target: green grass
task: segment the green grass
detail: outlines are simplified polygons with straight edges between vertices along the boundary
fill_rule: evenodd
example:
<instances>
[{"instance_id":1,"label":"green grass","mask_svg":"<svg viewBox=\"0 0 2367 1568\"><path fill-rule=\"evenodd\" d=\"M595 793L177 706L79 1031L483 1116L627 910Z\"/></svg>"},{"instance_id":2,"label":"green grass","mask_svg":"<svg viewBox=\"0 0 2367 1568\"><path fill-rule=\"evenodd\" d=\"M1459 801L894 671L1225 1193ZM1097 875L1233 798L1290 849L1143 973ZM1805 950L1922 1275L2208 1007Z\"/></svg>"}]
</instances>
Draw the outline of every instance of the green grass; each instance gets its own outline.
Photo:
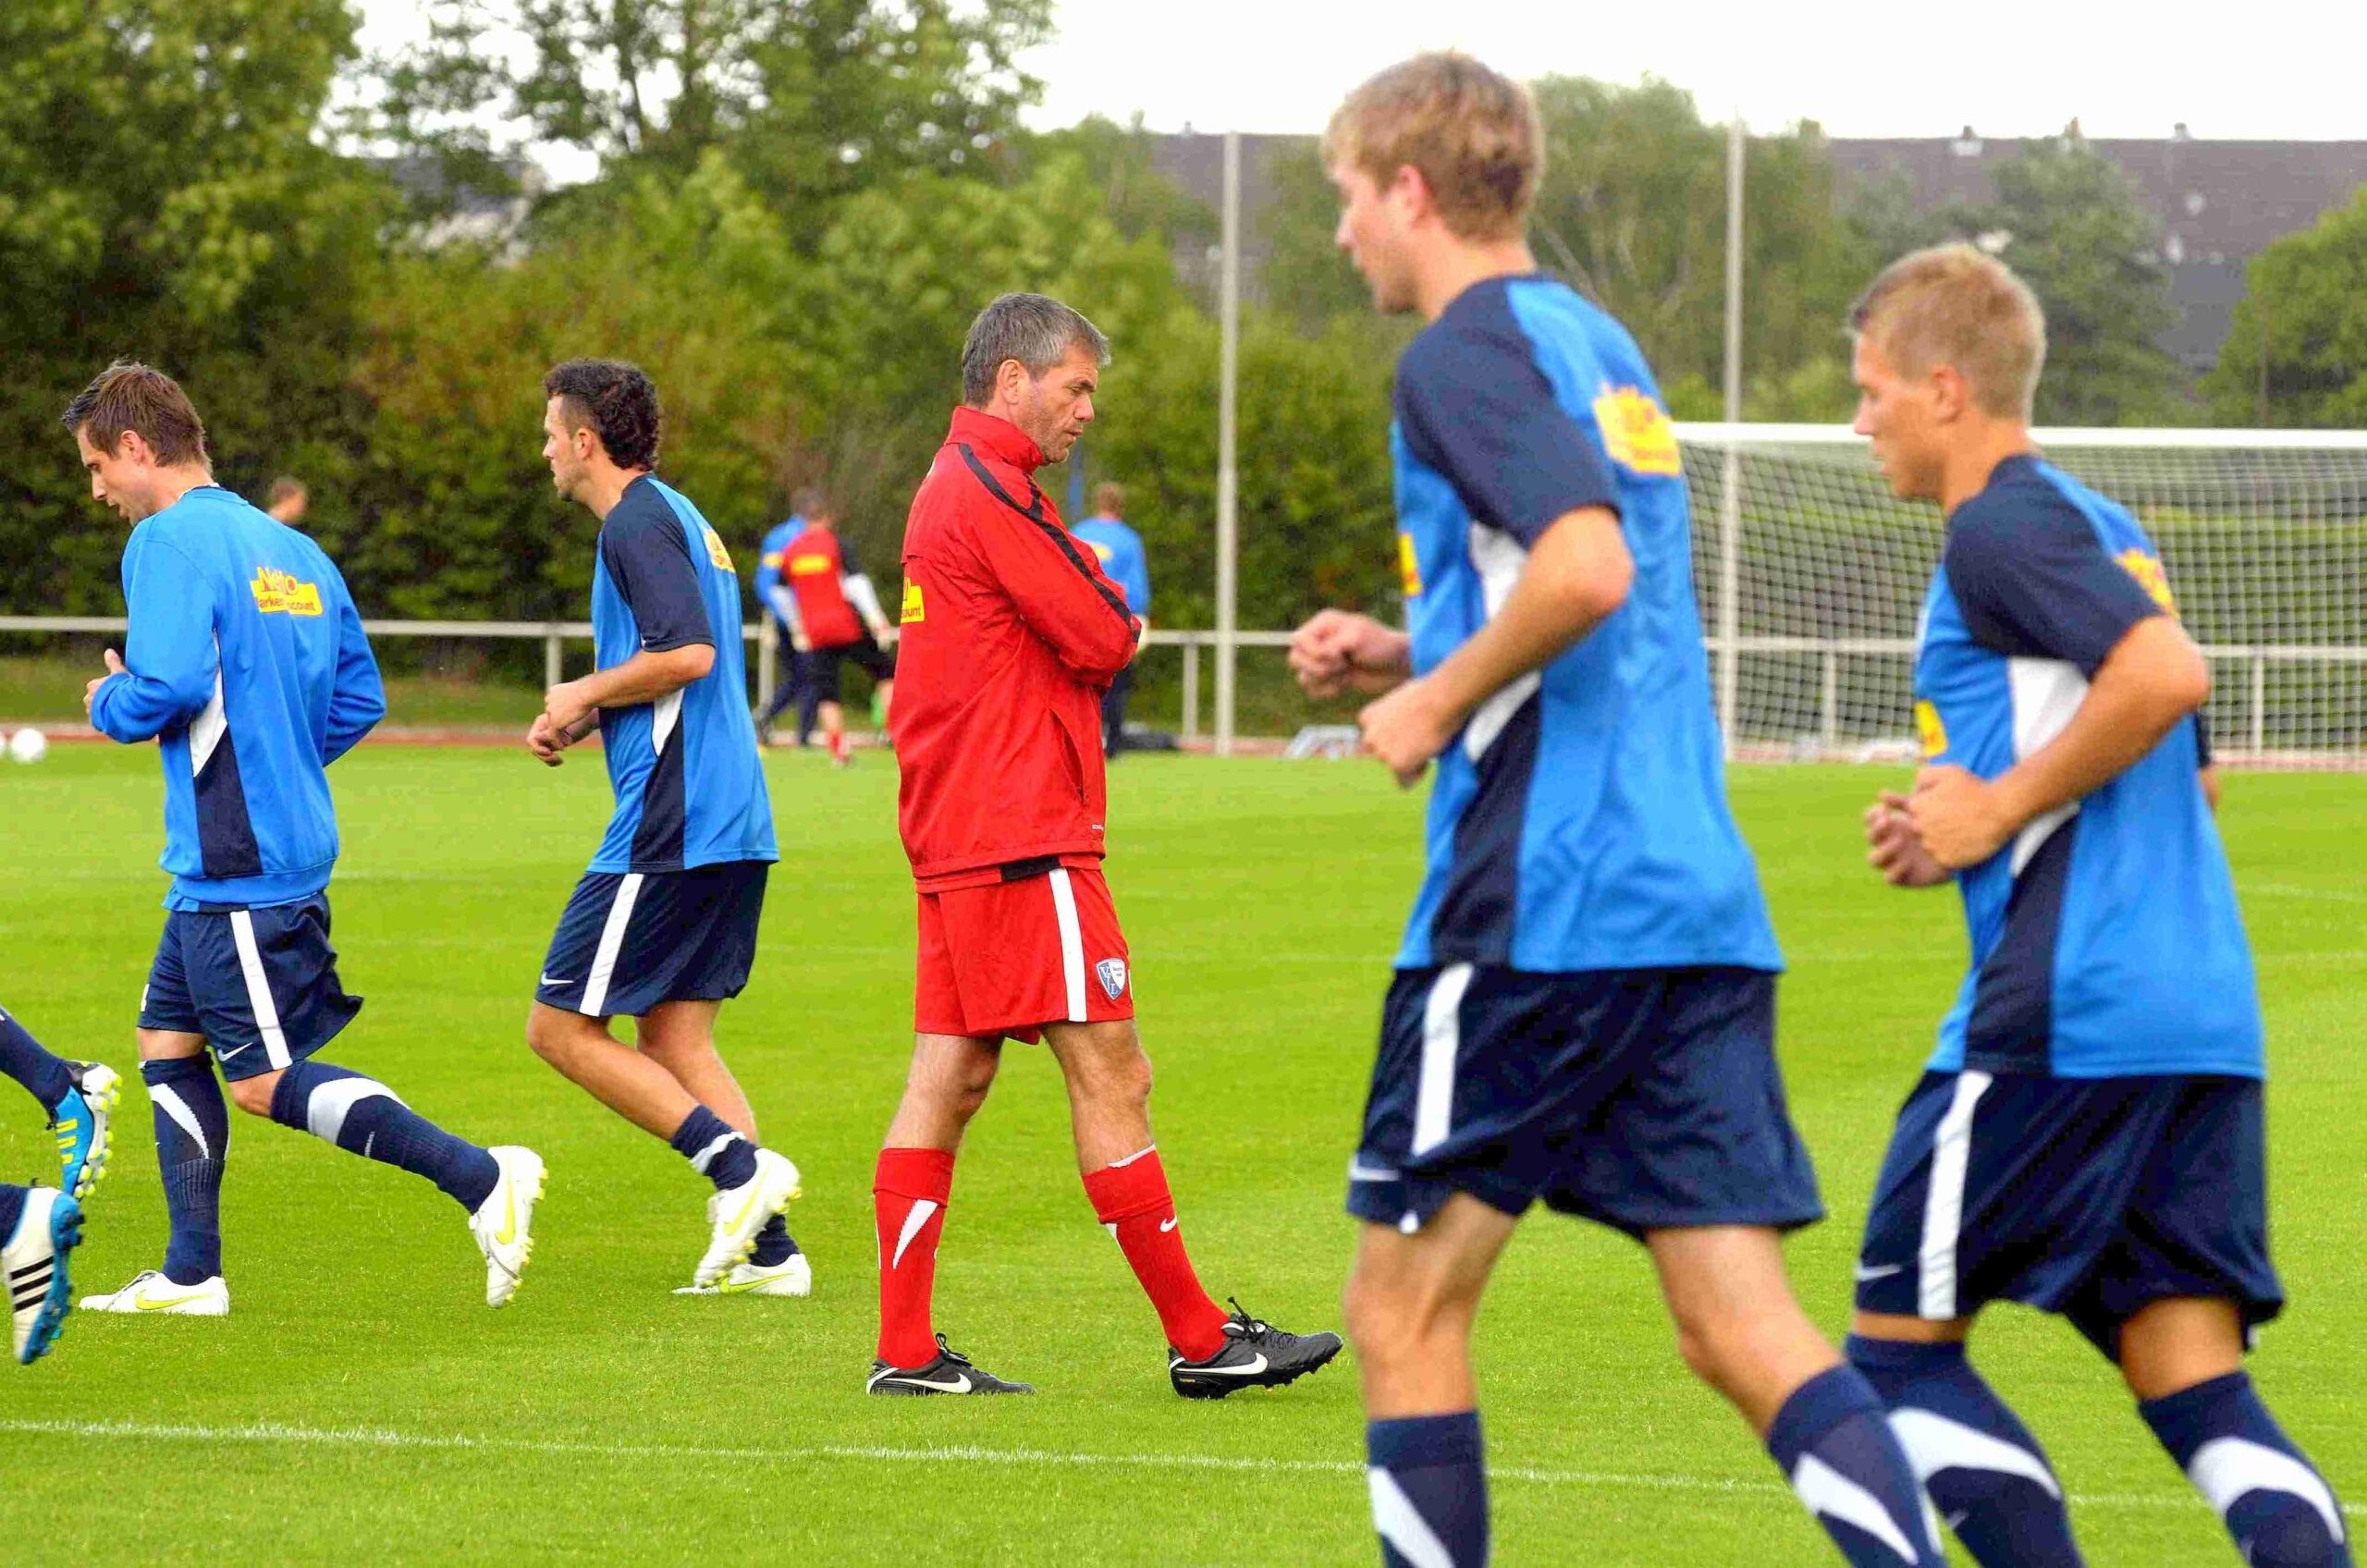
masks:
<instances>
[{"instance_id":1,"label":"green grass","mask_svg":"<svg viewBox=\"0 0 2367 1568\"><path fill-rule=\"evenodd\" d=\"M893 829L894 769L874 755L844 775L785 754L767 760L791 859L774 875L758 974L723 1018L722 1044L776 1143L807 1172L791 1221L819 1277L808 1302L675 1298L702 1244L704 1185L667 1149L599 1109L526 1052L521 1028L546 938L606 814L604 775L588 757L552 773L510 752L364 747L335 773L347 841L334 900L345 979L370 1005L331 1052L464 1136L537 1146L553 1171L533 1267L513 1308L493 1315L460 1215L428 1186L254 1119L239 1119L223 1218L236 1314L226 1321L77 1318L52 1359L0 1378L0 1555L12 1564L152 1561L1029 1562L1369 1564L1355 1370L1345 1364L1290 1390L1188 1405L1167 1391L1157 1327L1077 1186L1058 1079L1041 1052L1019 1047L963 1158L941 1260L938 1322L989 1367L1044 1388L1031 1402L870 1402L859 1392L873 1332L872 1157L900 1087L909 1026L912 897ZM1210 1286L1293 1328L1331 1324L1352 1234L1339 1209L1391 948L1413 882L1418 803L1367 766L1134 758L1115 772L1111 879L1134 944L1161 1143L1197 1261ZM1824 1562L1824 1547L1739 1423L1681 1370L1639 1252L1623 1239L1541 1214L1515 1241L1481 1324L1479 1352L1494 1459L1501 1561L1600 1564ZM2355 872L2367 780L2300 776L2232 778L2226 811L2270 1011L2276 1245L2294 1306L2254 1361L2264 1392L2339 1488L2367 1501L2367 1423L2354 1368L2367 1332L2367 1228L2360 1200L2367 907ZM1862 871L1855 812L1883 778L1864 770L1745 769L1734 784L1795 967L1783 993L1784 1067L1834 1217L1790 1244L1798 1292L1821 1323L1844 1324L1856 1232L1890 1121L1956 980L1964 943L1950 896L1890 894ZM0 998L58 1048L132 1067L131 1021L158 923L158 786L148 753L67 744L39 768L0 767ZM1982 1327L1981 1362L2052 1447L2096 1568L2234 1561L2215 1522L2152 1443L2109 1370L2065 1326L2006 1308ZM165 1220L136 1074L76 1280L107 1289L159 1258ZM0 1170L22 1178L46 1158L35 1111L0 1091Z\"/></svg>"}]
</instances>

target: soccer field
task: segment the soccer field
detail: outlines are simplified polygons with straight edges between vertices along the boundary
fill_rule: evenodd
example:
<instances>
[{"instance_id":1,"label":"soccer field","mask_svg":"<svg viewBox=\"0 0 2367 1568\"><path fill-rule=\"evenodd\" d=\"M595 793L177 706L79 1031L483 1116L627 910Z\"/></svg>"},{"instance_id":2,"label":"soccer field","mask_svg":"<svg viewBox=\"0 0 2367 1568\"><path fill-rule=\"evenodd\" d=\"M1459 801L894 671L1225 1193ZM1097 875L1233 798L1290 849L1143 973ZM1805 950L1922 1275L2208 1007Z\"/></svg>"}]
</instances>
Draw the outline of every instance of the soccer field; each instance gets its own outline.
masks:
<instances>
[{"instance_id":1,"label":"soccer field","mask_svg":"<svg viewBox=\"0 0 2367 1568\"><path fill-rule=\"evenodd\" d=\"M1057 1074L1038 1049L1017 1047L959 1165L938 1275L937 1325L991 1370L1037 1383L1035 1400L867 1400L876 1264L868 1182L909 1048L913 896L894 831L894 766L873 753L846 774L783 754L769 763L786 859L772 879L758 974L723 1017L721 1042L774 1144L806 1173L790 1220L816 1269L810 1301L677 1297L705 1241L704 1182L532 1057L521 1026L546 937L607 812L597 757L546 772L518 751L364 747L334 769L346 847L333 898L344 979L369 1005L327 1058L381 1077L424 1114L474 1141L529 1143L550 1162L534 1263L512 1308L489 1313L463 1216L427 1184L239 1115L223 1204L229 1319L77 1317L49 1361L0 1371L0 1560L9 1563L505 1561L1371 1564L1359 1413L1351 1359L1290 1390L1188 1404L1169 1392L1158 1325L1079 1188ZM1352 1232L1340 1207L1391 950L1414 883L1420 804L1371 766L1148 757L1113 770L1110 877L1133 945L1161 1149L1204 1281L1294 1330L1333 1326ZM1821 1563L1829 1550L1741 1424L1680 1366L1639 1249L1540 1211L1513 1244L1478 1334L1502 1563ZM2352 776L2234 776L2223 814L2259 959L2270 1028L2275 1243L2292 1305L2252 1366L2272 1406L2353 1504L2367 1501L2367 1412L2355 1370L2367 1333L2367 1090L2356 1057L2367 1031L2366 779ZM1889 1125L1960 973L1965 940L1952 893L1893 893L1863 869L1857 813L1888 772L1801 767L1741 770L1733 785L1793 968L1783 990L1783 1061L1833 1218L1790 1243L1794 1280L1815 1318L1842 1331L1858 1227ZM117 1154L74 1269L82 1292L110 1289L161 1257L165 1221L130 1026L161 918L159 780L151 751L67 744L39 767L0 767L0 998L58 1051L104 1059L128 1075ZM2218 1524L2150 1439L2111 1370L2066 1326L2008 1307L1975 1341L1984 1368L2049 1446L2097 1567L2235 1562ZM0 1171L55 1177L35 1108L0 1086Z\"/></svg>"}]
</instances>

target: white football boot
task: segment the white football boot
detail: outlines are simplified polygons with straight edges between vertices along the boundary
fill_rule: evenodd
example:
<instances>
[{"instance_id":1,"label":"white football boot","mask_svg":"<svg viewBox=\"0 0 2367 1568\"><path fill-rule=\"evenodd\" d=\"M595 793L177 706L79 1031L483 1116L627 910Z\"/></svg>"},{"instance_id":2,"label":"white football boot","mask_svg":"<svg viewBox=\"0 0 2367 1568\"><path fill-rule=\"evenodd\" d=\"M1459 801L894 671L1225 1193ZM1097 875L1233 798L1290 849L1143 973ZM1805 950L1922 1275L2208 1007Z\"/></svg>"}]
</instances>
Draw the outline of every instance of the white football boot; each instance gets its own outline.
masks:
<instances>
[{"instance_id":1,"label":"white football boot","mask_svg":"<svg viewBox=\"0 0 2367 1568\"><path fill-rule=\"evenodd\" d=\"M221 1317L228 1315L230 1304L225 1278L217 1275L191 1286L178 1285L159 1271L147 1269L115 1292L83 1296L78 1310L104 1313Z\"/></svg>"},{"instance_id":2,"label":"white football boot","mask_svg":"<svg viewBox=\"0 0 2367 1568\"><path fill-rule=\"evenodd\" d=\"M21 1215L11 1234L0 1245L0 1274L6 1281L13 1319L12 1351L19 1365L29 1365L50 1350L63 1328L71 1301L67 1256L81 1239L82 1215L72 1196L46 1187L26 1191Z\"/></svg>"},{"instance_id":3,"label":"white football boot","mask_svg":"<svg viewBox=\"0 0 2367 1568\"><path fill-rule=\"evenodd\" d=\"M716 1192L707 1202L712 1236L693 1280L693 1286L715 1286L732 1266L743 1262L753 1251L757 1234L770 1218L779 1212L803 1191L798 1168L785 1157L761 1146L754 1148L755 1172L745 1183Z\"/></svg>"},{"instance_id":4,"label":"white football boot","mask_svg":"<svg viewBox=\"0 0 2367 1568\"><path fill-rule=\"evenodd\" d=\"M764 1296L803 1297L811 1294L812 1274L807 1256L800 1252L771 1267L759 1266L748 1260L737 1264L716 1284L708 1286L693 1285L675 1288L674 1294L721 1295L745 1293Z\"/></svg>"},{"instance_id":5,"label":"white football boot","mask_svg":"<svg viewBox=\"0 0 2367 1568\"><path fill-rule=\"evenodd\" d=\"M487 1149L500 1170L495 1188L472 1216L469 1226L486 1264L485 1301L489 1307L501 1308L512 1299L533 1250L531 1229L533 1208L544 1192L546 1165L535 1152L521 1146L504 1145Z\"/></svg>"}]
</instances>

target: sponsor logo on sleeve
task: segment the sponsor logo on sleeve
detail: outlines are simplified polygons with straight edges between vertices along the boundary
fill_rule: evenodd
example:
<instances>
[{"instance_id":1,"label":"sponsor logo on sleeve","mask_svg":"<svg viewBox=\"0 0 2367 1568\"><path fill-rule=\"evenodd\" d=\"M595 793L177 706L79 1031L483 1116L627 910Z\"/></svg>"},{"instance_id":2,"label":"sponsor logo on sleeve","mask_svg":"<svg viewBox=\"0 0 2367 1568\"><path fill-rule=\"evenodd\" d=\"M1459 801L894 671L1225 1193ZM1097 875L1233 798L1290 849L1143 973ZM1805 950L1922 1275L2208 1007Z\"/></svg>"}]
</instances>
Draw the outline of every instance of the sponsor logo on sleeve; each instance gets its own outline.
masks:
<instances>
[{"instance_id":1,"label":"sponsor logo on sleeve","mask_svg":"<svg viewBox=\"0 0 2367 1568\"><path fill-rule=\"evenodd\" d=\"M1110 547L1098 542L1087 540L1088 545L1101 564L1106 567L1113 560L1114 553Z\"/></svg>"},{"instance_id":2,"label":"sponsor logo on sleeve","mask_svg":"<svg viewBox=\"0 0 2367 1568\"><path fill-rule=\"evenodd\" d=\"M1594 401L1593 409L1608 456L1616 464L1637 473L1659 476L1681 475L1681 460L1673 428L1659 401L1634 386L1613 386L1606 385Z\"/></svg>"},{"instance_id":3,"label":"sponsor logo on sleeve","mask_svg":"<svg viewBox=\"0 0 2367 1568\"><path fill-rule=\"evenodd\" d=\"M260 568L250 585L260 612L266 614L280 613L302 617L320 617L324 612L318 585L299 581L292 574L268 568Z\"/></svg>"},{"instance_id":4,"label":"sponsor logo on sleeve","mask_svg":"<svg viewBox=\"0 0 2367 1568\"><path fill-rule=\"evenodd\" d=\"M900 624L908 625L919 623L926 619L922 587L917 582L908 581L904 585L900 620Z\"/></svg>"},{"instance_id":5,"label":"sponsor logo on sleeve","mask_svg":"<svg viewBox=\"0 0 2367 1568\"><path fill-rule=\"evenodd\" d=\"M705 541L711 562L719 569L728 571L733 570L733 563L725 544L714 529L710 526L704 530Z\"/></svg>"},{"instance_id":6,"label":"sponsor logo on sleeve","mask_svg":"<svg viewBox=\"0 0 2367 1568\"><path fill-rule=\"evenodd\" d=\"M1402 532L1397 535L1399 563L1403 590L1407 598L1418 597L1423 590L1415 542L1410 533Z\"/></svg>"},{"instance_id":7,"label":"sponsor logo on sleeve","mask_svg":"<svg viewBox=\"0 0 2367 1568\"><path fill-rule=\"evenodd\" d=\"M2140 549L2132 547L2117 556L2116 560L2165 612L2177 617L2178 611L2164 567L2159 559Z\"/></svg>"},{"instance_id":8,"label":"sponsor logo on sleeve","mask_svg":"<svg viewBox=\"0 0 2367 1568\"><path fill-rule=\"evenodd\" d=\"M1914 717L1922 757L1927 760L1935 759L1947 752L1948 739L1943 721L1935 705L1928 700L1918 700L1914 708Z\"/></svg>"}]
</instances>

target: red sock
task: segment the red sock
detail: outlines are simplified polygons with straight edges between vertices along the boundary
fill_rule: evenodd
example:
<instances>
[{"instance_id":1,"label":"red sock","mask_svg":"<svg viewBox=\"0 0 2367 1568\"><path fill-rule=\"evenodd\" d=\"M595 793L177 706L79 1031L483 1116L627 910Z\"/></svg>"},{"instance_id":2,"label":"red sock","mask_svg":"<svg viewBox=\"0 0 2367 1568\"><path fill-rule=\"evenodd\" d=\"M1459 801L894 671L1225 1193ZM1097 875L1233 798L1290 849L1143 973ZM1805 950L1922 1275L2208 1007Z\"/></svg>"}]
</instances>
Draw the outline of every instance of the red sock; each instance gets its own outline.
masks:
<instances>
[{"instance_id":1,"label":"red sock","mask_svg":"<svg viewBox=\"0 0 2367 1568\"><path fill-rule=\"evenodd\" d=\"M828 753L834 761L844 762L850 759L851 752L844 730L832 730L828 737Z\"/></svg>"},{"instance_id":2,"label":"red sock","mask_svg":"<svg viewBox=\"0 0 2367 1568\"><path fill-rule=\"evenodd\" d=\"M1101 1222L1114 1235L1138 1280L1157 1310L1170 1344L1190 1360L1204 1360L1223 1347L1226 1314L1209 1298L1198 1281L1177 1228L1174 1205L1156 1147L1084 1177L1084 1185Z\"/></svg>"},{"instance_id":3,"label":"red sock","mask_svg":"<svg viewBox=\"0 0 2367 1568\"><path fill-rule=\"evenodd\" d=\"M930 1316L936 1257L950 1192L954 1158L950 1150L891 1147L881 1150L875 1174L875 1211L879 1247L880 1330L877 1350L879 1359L899 1369L919 1368L938 1354Z\"/></svg>"}]
</instances>

